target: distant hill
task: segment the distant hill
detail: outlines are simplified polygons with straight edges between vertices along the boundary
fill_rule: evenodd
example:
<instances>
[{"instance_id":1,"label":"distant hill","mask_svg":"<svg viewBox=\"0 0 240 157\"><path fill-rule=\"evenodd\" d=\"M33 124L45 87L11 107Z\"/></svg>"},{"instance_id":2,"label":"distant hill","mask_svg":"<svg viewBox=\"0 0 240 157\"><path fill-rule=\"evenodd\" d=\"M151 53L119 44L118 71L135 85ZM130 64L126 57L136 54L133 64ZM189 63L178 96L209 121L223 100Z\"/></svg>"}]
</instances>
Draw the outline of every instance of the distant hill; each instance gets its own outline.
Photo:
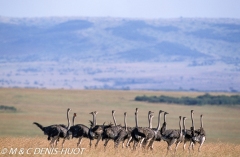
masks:
<instances>
[{"instance_id":1,"label":"distant hill","mask_svg":"<svg viewBox=\"0 0 240 157\"><path fill-rule=\"evenodd\" d=\"M229 91L233 92L240 91L240 19L206 19L202 18L154 19L132 19L110 18L74 18L70 17L42 18L12 18L0 17L0 64L1 68L0 73L0 87L40 88L106 89L127 89L172 90Z\"/></svg>"}]
</instances>

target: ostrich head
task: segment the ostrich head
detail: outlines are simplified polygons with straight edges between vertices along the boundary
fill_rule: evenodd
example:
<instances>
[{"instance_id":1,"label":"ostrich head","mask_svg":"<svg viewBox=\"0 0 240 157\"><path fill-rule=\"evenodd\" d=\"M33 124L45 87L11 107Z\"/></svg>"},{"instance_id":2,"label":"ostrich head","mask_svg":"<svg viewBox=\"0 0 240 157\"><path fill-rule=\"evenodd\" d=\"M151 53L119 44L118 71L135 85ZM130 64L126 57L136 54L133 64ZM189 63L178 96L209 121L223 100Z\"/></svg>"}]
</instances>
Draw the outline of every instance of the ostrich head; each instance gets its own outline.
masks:
<instances>
[{"instance_id":1,"label":"ostrich head","mask_svg":"<svg viewBox=\"0 0 240 157\"><path fill-rule=\"evenodd\" d=\"M151 115L155 112L149 111L148 114Z\"/></svg>"},{"instance_id":2,"label":"ostrich head","mask_svg":"<svg viewBox=\"0 0 240 157\"><path fill-rule=\"evenodd\" d=\"M136 108L136 112L138 113L138 108Z\"/></svg>"}]
</instances>

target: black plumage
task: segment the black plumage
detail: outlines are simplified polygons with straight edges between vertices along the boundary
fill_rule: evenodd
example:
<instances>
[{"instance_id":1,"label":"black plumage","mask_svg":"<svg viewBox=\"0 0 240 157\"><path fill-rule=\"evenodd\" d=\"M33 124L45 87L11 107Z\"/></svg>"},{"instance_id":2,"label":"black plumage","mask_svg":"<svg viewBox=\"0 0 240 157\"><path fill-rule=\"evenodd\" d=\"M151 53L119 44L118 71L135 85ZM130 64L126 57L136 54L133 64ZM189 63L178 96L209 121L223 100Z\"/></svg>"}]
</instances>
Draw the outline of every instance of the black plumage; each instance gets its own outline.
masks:
<instances>
[{"instance_id":1,"label":"black plumage","mask_svg":"<svg viewBox=\"0 0 240 157\"><path fill-rule=\"evenodd\" d=\"M201 124L200 129L195 130L193 116L194 112L192 109L191 111L192 127L191 127L190 131L191 129L191 139L189 147L189 151L192 146L192 150L195 143L199 143L200 144L198 150L200 153L201 149L201 148L204 143L206 139L206 133L203 127L203 121L202 119L203 115L200 115L200 122Z\"/></svg>"},{"instance_id":2,"label":"black plumage","mask_svg":"<svg viewBox=\"0 0 240 157\"><path fill-rule=\"evenodd\" d=\"M113 125L111 124L105 126L104 124L106 123L102 124L104 125L97 125L96 118L96 116L98 112L96 111L89 113L93 115L93 121L90 121L91 127L90 125L89 134L90 139L97 139L97 141L95 145L95 149L96 148L98 144L102 137L103 133L103 131L107 128L111 127ZM90 140L90 148L92 144L91 143L92 140Z\"/></svg>"},{"instance_id":3,"label":"black plumage","mask_svg":"<svg viewBox=\"0 0 240 157\"><path fill-rule=\"evenodd\" d=\"M127 124L126 118L127 116L127 112L125 112L124 115L124 126L123 128L118 134L114 141L114 145L116 149L121 141L122 143L122 147L124 147L124 143L126 139L127 141L127 142L126 146L128 147L130 142L132 141L131 133L133 129L132 127L128 127Z\"/></svg>"},{"instance_id":4,"label":"black plumage","mask_svg":"<svg viewBox=\"0 0 240 157\"><path fill-rule=\"evenodd\" d=\"M140 148L144 139L145 140L144 144L144 148L148 143L149 141L155 137L155 133L154 132L151 128L147 127L138 127L138 108L136 108L135 117L136 126L131 133L132 137L134 141L134 144L133 149L136 149L138 143L140 143ZM148 119L150 123L149 114L148 112L148 114Z\"/></svg>"},{"instance_id":5,"label":"black plumage","mask_svg":"<svg viewBox=\"0 0 240 157\"><path fill-rule=\"evenodd\" d=\"M59 135L58 129L58 125L53 125L47 126L45 127L40 124L36 122L33 122L33 124L34 124L40 128L44 133L44 135L48 135L48 138L46 139L51 140L51 138L55 137L55 136Z\"/></svg>"},{"instance_id":6,"label":"black plumage","mask_svg":"<svg viewBox=\"0 0 240 157\"><path fill-rule=\"evenodd\" d=\"M127 136L127 140L126 147L129 147L131 142L133 142L133 139L131 134L133 130L135 127L127 127L127 131L128 135ZM123 144L124 144L124 143L123 142Z\"/></svg>"},{"instance_id":7,"label":"black plumage","mask_svg":"<svg viewBox=\"0 0 240 157\"><path fill-rule=\"evenodd\" d=\"M68 135L72 135L72 138L79 138L79 140L77 144L77 146L78 148L81 144L82 138L89 138L87 139L91 138L89 136L89 127L86 126L82 124L76 124L76 125L74 124L76 116L76 113L74 113L73 118L73 126L71 126L67 133Z\"/></svg>"},{"instance_id":8,"label":"black plumage","mask_svg":"<svg viewBox=\"0 0 240 157\"><path fill-rule=\"evenodd\" d=\"M63 138L62 147L64 146L65 139L69 139L69 137L67 133L68 129L69 131L70 126L69 113L71 109L69 107L67 110L67 114L68 126L67 126L63 124L56 124L45 127L44 127L40 124L36 122L32 123L34 124L40 128L44 133L46 135L48 135L48 140L51 140L50 144L53 148L54 147L57 145L57 140L58 142L59 138Z\"/></svg>"}]
</instances>

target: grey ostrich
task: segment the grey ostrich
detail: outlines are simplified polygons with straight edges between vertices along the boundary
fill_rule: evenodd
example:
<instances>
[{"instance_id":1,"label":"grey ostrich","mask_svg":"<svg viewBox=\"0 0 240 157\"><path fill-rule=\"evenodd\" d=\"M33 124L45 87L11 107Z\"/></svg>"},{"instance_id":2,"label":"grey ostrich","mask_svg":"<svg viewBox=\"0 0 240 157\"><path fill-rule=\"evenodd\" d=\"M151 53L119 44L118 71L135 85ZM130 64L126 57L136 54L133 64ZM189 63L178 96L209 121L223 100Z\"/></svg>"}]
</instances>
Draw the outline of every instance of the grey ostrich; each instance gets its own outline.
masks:
<instances>
[{"instance_id":1,"label":"grey ostrich","mask_svg":"<svg viewBox=\"0 0 240 157\"><path fill-rule=\"evenodd\" d=\"M69 136L67 134L68 129L69 131L70 126L69 113L71 109L69 107L67 110L67 116L68 126L67 126L63 124L56 124L45 127L44 127L40 124L36 122L32 123L34 124L40 128L44 133L46 135L48 135L48 140L51 140L50 145L51 147L55 147L57 144L57 140L58 142L59 138L63 138L62 147L64 146L65 139L68 138L69 140Z\"/></svg>"},{"instance_id":2,"label":"grey ostrich","mask_svg":"<svg viewBox=\"0 0 240 157\"><path fill-rule=\"evenodd\" d=\"M89 133L90 138L98 139L97 140L97 141L95 145L95 149L96 148L102 136L103 130L103 125L97 125L96 116L98 113L97 111L93 111L95 112L91 112L89 113L93 115L93 121L90 121L90 125L91 123ZM90 148L92 144L91 143L91 139L90 142Z\"/></svg>"},{"instance_id":3,"label":"grey ostrich","mask_svg":"<svg viewBox=\"0 0 240 157\"><path fill-rule=\"evenodd\" d=\"M126 147L129 147L131 142L133 142L132 136L131 133L135 127L131 127L127 125L127 119L126 121L127 116L127 112L125 112L124 115L124 123L126 123L126 127L124 128L127 128L122 130L124 131L125 129L127 133L127 137L126 135L125 137L122 144L122 149L124 147L124 143L126 139L127 140ZM125 134L124 132L123 134Z\"/></svg>"},{"instance_id":4,"label":"grey ostrich","mask_svg":"<svg viewBox=\"0 0 240 157\"><path fill-rule=\"evenodd\" d=\"M191 111L191 117L192 127L190 129L186 129L185 134L184 132L185 137L184 140L183 149L184 151L186 147L186 143L189 142L190 142L188 149L190 152L191 146L193 150L193 146L192 141L193 143L192 139L193 135L192 137L192 131L190 130L194 130L194 124L193 115L194 111L192 109Z\"/></svg>"},{"instance_id":5,"label":"grey ostrich","mask_svg":"<svg viewBox=\"0 0 240 157\"><path fill-rule=\"evenodd\" d=\"M160 132L161 124L160 120L161 122L161 113L165 111L160 110L158 116L158 124L157 128L153 128L152 130L154 131L155 135L155 136L149 143L148 148L153 149L153 145L154 141L161 141L161 133Z\"/></svg>"},{"instance_id":6,"label":"grey ostrich","mask_svg":"<svg viewBox=\"0 0 240 157\"><path fill-rule=\"evenodd\" d=\"M87 139L91 138L89 136L89 128L86 126L82 124L76 124L75 126L74 122L76 117L76 113L74 113L73 118L72 126L70 128L67 133L68 135L72 135L72 138L79 138L77 145L78 148L81 144L82 140L82 138L89 138Z\"/></svg>"},{"instance_id":7,"label":"grey ostrich","mask_svg":"<svg viewBox=\"0 0 240 157\"><path fill-rule=\"evenodd\" d=\"M140 131L142 131L142 127L139 127L138 124L138 116L137 111L138 113L138 108L136 108L135 115L135 124L136 124L134 129L132 130L131 135L134 142L133 149L136 149L137 145L144 136L145 138L145 136L143 133L142 135Z\"/></svg>"},{"instance_id":8,"label":"grey ostrich","mask_svg":"<svg viewBox=\"0 0 240 157\"><path fill-rule=\"evenodd\" d=\"M141 148L141 143L142 143L144 139L145 141L144 146L146 146L151 139L155 137L155 133L154 132L151 128L147 127L138 127L138 108L136 108L135 117L136 126L131 133L132 137L134 141L134 144L133 149L136 150L137 145L140 141L140 146ZM148 120L150 116L149 117L149 112L148 115ZM151 117L150 120L151 122Z\"/></svg>"},{"instance_id":9,"label":"grey ostrich","mask_svg":"<svg viewBox=\"0 0 240 157\"><path fill-rule=\"evenodd\" d=\"M120 142L123 142L122 149L124 146L124 141L129 138L130 133L128 129L127 122L126 123L127 112L124 112L124 127L118 134L115 140L114 141L114 147L117 148Z\"/></svg>"},{"instance_id":10,"label":"grey ostrich","mask_svg":"<svg viewBox=\"0 0 240 157\"><path fill-rule=\"evenodd\" d=\"M169 113L165 112L164 115L164 122L162 128L161 127L161 132L162 140L166 141L168 145L167 150L167 155L170 149L171 151L171 147L174 143L178 142L176 141L182 137L181 119L181 116L179 116L179 130L175 129L167 129L166 116Z\"/></svg>"},{"instance_id":11,"label":"grey ostrich","mask_svg":"<svg viewBox=\"0 0 240 157\"><path fill-rule=\"evenodd\" d=\"M102 136L102 140L105 140L104 147L106 148L107 145L110 139L114 140L115 141L118 136L118 135L120 132L120 131L124 129L121 125L117 125L115 115L115 110L112 110L112 115L114 123L114 126L109 127L105 129Z\"/></svg>"},{"instance_id":12,"label":"grey ostrich","mask_svg":"<svg viewBox=\"0 0 240 157\"><path fill-rule=\"evenodd\" d=\"M111 124L105 126L104 124L102 125L97 125L96 115L99 113L96 111L89 113L93 115L93 121L90 121L91 126L90 127L89 134L89 138L92 139L97 139L97 141L95 145L95 149L98 145L98 144L102 137L103 131L107 128L111 127L113 125ZM91 143L92 140L90 140L90 148L92 144Z\"/></svg>"},{"instance_id":13,"label":"grey ostrich","mask_svg":"<svg viewBox=\"0 0 240 157\"><path fill-rule=\"evenodd\" d=\"M151 141L155 141L155 136L156 138L157 132L156 133L155 129L152 128L152 120L154 116L152 113L154 112L149 111L149 127L153 132L151 140L150 138L145 138L140 142L142 143L140 143L143 148L146 148L147 144L148 144L147 150L149 147L153 147L153 143L151 143Z\"/></svg>"},{"instance_id":14,"label":"grey ostrich","mask_svg":"<svg viewBox=\"0 0 240 157\"><path fill-rule=\"evenodd\" d=\"M201 149L201 148L206 139L206 135L205 131L203 127L203 119L202 121L203 116L201 113L200 118L200 122L201 124L200 129L195 130L193 118L194 111L192 110L191 114L192 124L191 133L192 131L192 142L190 144L190 148L191 146L193 150L193 146L195 143L199 143L200 144L198 150L200 153Z\"/></svg>"},{"instance_id":15,"label":"grey ostrich","mask_svg":"<svg viewBox=\"0 0 240 157\"><path fill-rule=\"evenodd\" d=\"M186 130L185 121L187 118L185 117L183 117L183 129L181 135L182 136L178 139L177 140L175 150L176 153L178 146L180 143L185 141L185 137L187 132Z\"/></svg>"}]
</instances>

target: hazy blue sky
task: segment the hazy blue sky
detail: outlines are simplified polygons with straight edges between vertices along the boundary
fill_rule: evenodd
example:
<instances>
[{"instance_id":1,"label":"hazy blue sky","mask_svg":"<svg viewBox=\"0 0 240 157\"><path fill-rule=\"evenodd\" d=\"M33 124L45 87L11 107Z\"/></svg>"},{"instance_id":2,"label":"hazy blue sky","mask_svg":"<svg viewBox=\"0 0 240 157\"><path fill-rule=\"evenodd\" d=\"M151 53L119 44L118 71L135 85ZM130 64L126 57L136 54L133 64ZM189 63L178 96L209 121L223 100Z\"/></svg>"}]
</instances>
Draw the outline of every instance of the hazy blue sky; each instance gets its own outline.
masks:
<instances>
[{"instance_id":1,"label":"hazy blue sky","mask_svg":"<svg viewBox=\"0 0 240 157\"><path fill-rule=\"evenodd\" d=\"M165 18L186 17L190 17L227 18L240 18L240 0L0 0L0 16L11 17L37 17L60 16L76 16L99 17L114 17L137 18Z\"/></svg>"}]
</instances>

